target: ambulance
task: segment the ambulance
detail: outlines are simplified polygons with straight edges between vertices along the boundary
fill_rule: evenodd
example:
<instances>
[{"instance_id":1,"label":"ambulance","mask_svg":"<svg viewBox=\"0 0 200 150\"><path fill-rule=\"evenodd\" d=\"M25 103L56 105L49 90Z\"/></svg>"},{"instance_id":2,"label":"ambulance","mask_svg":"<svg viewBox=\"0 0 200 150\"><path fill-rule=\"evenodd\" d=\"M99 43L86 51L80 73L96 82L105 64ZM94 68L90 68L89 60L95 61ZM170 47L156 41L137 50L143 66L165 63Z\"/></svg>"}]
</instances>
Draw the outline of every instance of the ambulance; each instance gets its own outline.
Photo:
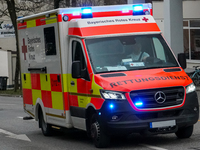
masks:
<instances>
[{"instance_id":1,"label":"ambulance","mask_svg":"<svg viewBox=\"0 0 200 150\"><path fill-rule=\"evenodd\" d=\"M194 84L185 72L186 60L183 54L179 54L177 59L163 37L161 32L152 15L152 6L149 2L144 4L137 4L67 8L61 8L17 19L18 28L21 69L21 78L23 94L23 106L25 112L39 122L39 126L45 136L51 135L53 127L66 128L74 128L86 131L88 135L92 138L95 146L99 148L109 146L110 139L114 136L119 135L128 135L134 133L139 133L143 135L152 134L175 133L178 138L188 138L192 135L194 124L198 121L199 115L199 106Z\"/></svg>"}]
</instances>

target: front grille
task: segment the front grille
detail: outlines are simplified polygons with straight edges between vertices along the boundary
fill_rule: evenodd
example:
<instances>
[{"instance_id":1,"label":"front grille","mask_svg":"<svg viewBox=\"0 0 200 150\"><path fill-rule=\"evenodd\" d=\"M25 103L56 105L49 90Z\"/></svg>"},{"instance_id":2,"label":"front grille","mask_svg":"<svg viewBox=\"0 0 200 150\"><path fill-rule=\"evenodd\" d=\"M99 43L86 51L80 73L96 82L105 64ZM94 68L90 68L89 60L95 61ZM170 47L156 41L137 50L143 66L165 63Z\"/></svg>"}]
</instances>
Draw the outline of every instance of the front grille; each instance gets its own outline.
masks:
<instances>
[{"instance_id":1,"label":"front grille","mask_svg":"<svg viewBox=\"0 0 200 150\"><path fill-rule=\"evenodd\" d=\"M165 118L169 117L168 118L180 116L182 114L183 110L182 109L180 110L162 111L150 113L136 114L137 118L139 118L141 120L156 119L161 118Z\"/></svg>"},{"instance_id":2,"label":"front grille","mask_svg":"<svg viewBox=\"0 0 200 150\"><path fill-rule=\"evenodd\" d=\"M143 104L143 105L137 108L144 109L159 108L166 107L170 107L182 104L184 99L185 92L184 87L180 87L181 86L177 87L173 87L163 88L149 89L143 90L131 91L130 94L131 99L134 104L138 102L142 102ZM165 97L166 98L164 102L160 101L156 101L155 94L157 93L164 93ZM161 97L163 97L163 94L161 94ZM160 96L158 95L156 96L158 96L157 98Z\"/></svg>"}]
</instances>

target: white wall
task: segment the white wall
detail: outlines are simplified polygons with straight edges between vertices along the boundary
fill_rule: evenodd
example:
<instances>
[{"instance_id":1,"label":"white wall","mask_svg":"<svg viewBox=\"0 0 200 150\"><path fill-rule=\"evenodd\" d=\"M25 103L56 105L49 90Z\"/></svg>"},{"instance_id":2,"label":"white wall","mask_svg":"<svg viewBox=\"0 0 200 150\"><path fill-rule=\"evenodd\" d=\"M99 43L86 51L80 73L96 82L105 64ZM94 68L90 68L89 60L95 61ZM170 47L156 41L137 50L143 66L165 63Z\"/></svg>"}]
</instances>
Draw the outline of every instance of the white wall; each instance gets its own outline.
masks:
<instances>
[{"instance_id":1,"label":"white wall","mask_svg":"<svg viewBox=\"0 0 200 150\"><path fill-rule=\"evenodd\" d=\"M200 1L183 1L183 18L185 19L196 18L200 18ZM163 2L153 1L152 4L153 10L153 14L154 18L160 20L158 19L163 19L164 17L164 8L163 4L164 4Z\"/></svg>"},{"instance_id":2,"label":"white wall","mask_svg":"<svg viewBox=\"0 0 200 150\"><path fill-rule=\"evenodd\" d=\"M183 1L183 18L185 19L196 18L200 18L200 1Z\"/></svg>"},{"instance_id":3,"label":"white wall","mask_svg":"<svg viewBox=\"0 0 200 150\"><path fill-rule=\"evenodd\" d=\"M0 47L5 50L9 50L16 51L16 41L15 37L11 37L13 38L0 38Z\"/></svg>"},{"instance_id":4,"label":"white wall","mask_svg":"<svg viewBox=\"0 0 200 150\"><path fill-rule=\"evenodd\" d=\"M152 3L153 15L155 19L163 19L164 17L164 5L163 4L165 3L161 2L153 1Z\"/></svg>"},{"instance_id":5,"label":"white wall","mask_svg":"<svg viewBox=\"0 0 200 150\"><path fill-rule=\"evenodd\" d=\"M9 71L8 68L8 55L7 51L1 50L0 51L0 76L7 76L7 78L9 74L8 71Z\"/></svg>"},{"instance_id":6,"label":"white wall","mask_svg":"<svg viewBox=\"0 0 200 150\"><path fill-rule=\"evenodd\" d=\"M190 0L192 1L183 1L183 19L187 20L188 19L200 19L200 1L194 1ZM154 18L156 21L163 34L164 34L164 4L163 2L153 1L152 4L153 10L153 14ZM199 61L198 64L196 61L190 60L188 61L187 62L187 68L193 68L193 66L198 65L199 65Z\"/></svg>"}]
</instances>

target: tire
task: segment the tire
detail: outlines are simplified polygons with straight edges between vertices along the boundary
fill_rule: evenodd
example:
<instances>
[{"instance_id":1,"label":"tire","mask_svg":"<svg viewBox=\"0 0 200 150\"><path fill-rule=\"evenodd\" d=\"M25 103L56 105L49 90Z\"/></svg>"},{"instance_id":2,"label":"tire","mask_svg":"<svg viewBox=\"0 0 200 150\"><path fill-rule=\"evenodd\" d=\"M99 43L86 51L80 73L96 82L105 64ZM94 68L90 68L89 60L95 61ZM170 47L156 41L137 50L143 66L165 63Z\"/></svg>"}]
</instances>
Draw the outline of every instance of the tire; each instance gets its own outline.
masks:
<instances>
[{"instance_id":1,"label":"tire","mask_svg":"<svg viewBox=\"0 0 200 150\"><path fill-rule=\"evenodd\" d=\"M109 146L110 142L110 137L105 134L102 130L102 129L101 125L100 125L96 114L94 114L91 119L90 130L91 136L93 140L94 144L97 148L104 148Z\"/></svg>"},{"instance_id":2,"label":"tire","mask_svg":"<svg viewBox=\"0 0 200 150\"><path fill-rule=\"evenodd\" d=\"M40 114L39 119L39 127L41 127L42 132L44 136L48 136L52 135L52 129L51 125L45 122L42 111L40 111L39 116Z\"/></svg>"},{"instance_id":3,"label":"tire","mask_svg":"<svg viewBox=\"0 0 200 150\"><path fill-rule=\"evenodd\" d=\"M190 126L178 129L179 130L175 133L177 137L181 139L185 138L189 138L192 134L193 132L193 125Z\"/></svg>"}]
</instances>

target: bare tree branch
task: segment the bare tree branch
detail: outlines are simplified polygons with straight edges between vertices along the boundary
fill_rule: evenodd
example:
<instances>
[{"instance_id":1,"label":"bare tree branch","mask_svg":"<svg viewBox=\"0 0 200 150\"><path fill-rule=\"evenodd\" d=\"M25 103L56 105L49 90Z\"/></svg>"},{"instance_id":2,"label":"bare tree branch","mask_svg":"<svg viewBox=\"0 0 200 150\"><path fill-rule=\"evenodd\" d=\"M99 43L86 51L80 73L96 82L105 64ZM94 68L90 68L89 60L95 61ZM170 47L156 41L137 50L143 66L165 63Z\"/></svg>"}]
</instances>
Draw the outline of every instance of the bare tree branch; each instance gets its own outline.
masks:
<instances>
[{"instance_id":1,"label":"bare tree branch","mask_svg":"<svg viewBox=\"0 0 200 150\"><path fill-rule=\"evenodd\" d=\"M23 2L19 3L15 3L15 0L0 0L1 5L0 6L0 17L7 16L9 15L11 20L14 27L16 39L16 49L17 53L16 60L15 80L15 83L14 88L16 92L18 88L19 90L19 83L18 81L20 73L19 52L18 43L18 38L17 21L17 16L26 15L37 12L41 11L41 8L50 3L45 3L44 1L40 2L35 0L33 1L26 0Z\"/></svg>"}]
</instances>

